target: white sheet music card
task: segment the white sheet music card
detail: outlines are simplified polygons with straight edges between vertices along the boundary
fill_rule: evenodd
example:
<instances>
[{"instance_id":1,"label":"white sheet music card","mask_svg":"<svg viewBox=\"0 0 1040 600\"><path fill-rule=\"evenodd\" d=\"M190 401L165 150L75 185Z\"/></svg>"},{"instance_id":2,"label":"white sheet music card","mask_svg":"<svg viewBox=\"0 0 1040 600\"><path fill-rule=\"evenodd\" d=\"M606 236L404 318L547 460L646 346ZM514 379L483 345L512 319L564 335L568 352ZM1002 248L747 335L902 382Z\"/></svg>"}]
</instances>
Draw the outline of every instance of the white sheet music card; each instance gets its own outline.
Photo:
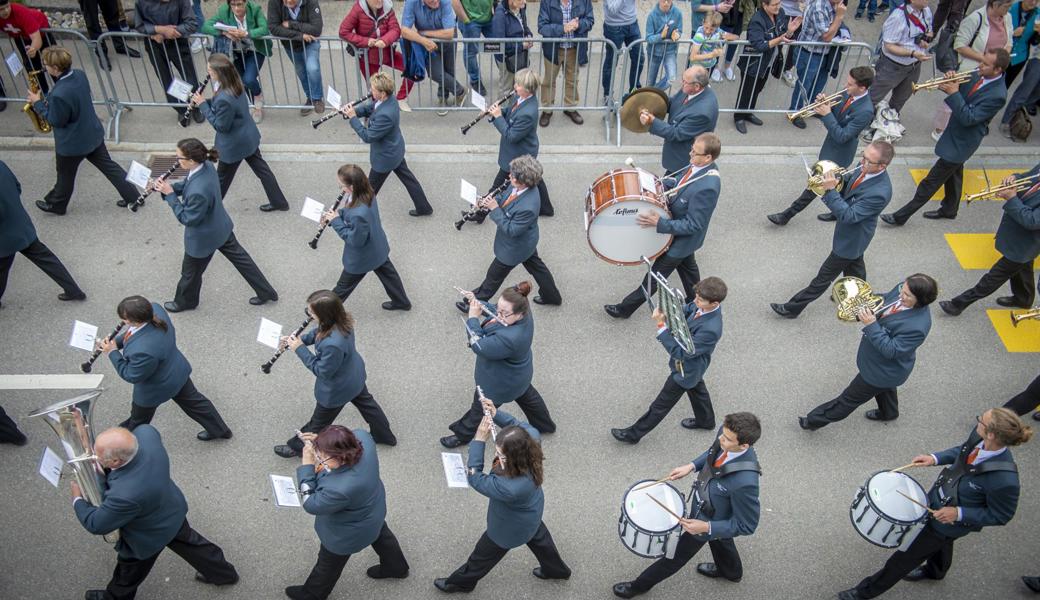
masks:
<instances>
[{"instance_id":1,"label":"white sheet music card","mask_svg":"<svg viewBox=\"0 0 1040 600\"><path fill-rule=\"evenodd\" d=\"M63 467L65 463L61 458L48 447L46 447L42 457L39 469L39 474L56 488L58 487Z\"/></svg>"},{"instance_id":2,"label":"white sheet music card","mask_svg":"<svg viewBox=\"0 0 1040 600\"><path fill-rule=\"evenodd\" d=\"M187 102L189 98L194 91L194 87L189 83L178 78L174 77L170 85L166 90L167 94L174 97L183 102Z\"/></svg>"},{"instance_id":3,"label":"white sheet music card","mask_svg":"<svg viewBox=\"0 0 1040 600\"><path fill-rule=\"evenodd\" d=\"M143 190L147 185L151 175L151 169L136 161L132 161L129 169L125 178L125 180L135 185Z\"/></svg>"},{"instance_id":4,"label":"white sheet music card","mask_svg":"<svg viewBox=\"0 0 1040 600\"><path fill-rule=\"evenodd\" d=\"M341 103L342 99L340 94L333 89L331 85L327 87L325 98L326 103L337 110L341 109Z\"/></svg>"},{"instance_id":5,"label":"white sheet music card","mask_svg":"<svg viewBox=\"0 0 1040 600\"><path fill-rule=\"evenodd\" d=\"M98 330L97 326L86 323L76 320L69 343L70 346L88 351L94 351L94 345Z\"/></svg>"},{"instance_id":6,"label":"white sheet music card","mask_svg":"<svg viewBox=\"0 0 1040 600\"><path fill-rule=\"evenodd\" d=\"M282 507L301 507L301 503L294 478L286 476L271 474L270 478L273 488L275 496L275 505Z\"/></svg>"},{"instance_id":7,"label":"white sheet music card","mask_svg":"<svg viewBox=\"0 0 1040 600\"><path fill-rule=\"evenodd\" d=\"M442 452L442 458L443 466L447 482L449 488L465 488L469 487L467 479L466 471L461 454L455 453Z\"/></svg>"},{"instance_id":8,"label":"white sheet music card","mask_svg":"<svg viewBox=\"0 0 1040 600\"><path fill-rule=\"evenodd\" d=\"M324 204L306 196L300 215L315 222L320 222L321 217L325 209Z\"/></svg>"},{"instance_id":9,"label":"white sheet music card","mask_svg":"<svg viewBox=\"0 0 1040 600\"><path fill-rule=\"evenodd\" d=\"M476 186L461 178L460 191L460 196L470 204L475 206L477 201L477 190Z\"/></svg>"},{"instance_id":10,"label":"white sheet music card","mask_svg":"<svg viewBox=\"0 0 1040 600\"><path fill-rule=\"evenodd\" d=\"M229 25L217 22L213 25L215 29L222 31L236 31L240 28L234 25Z\"/></svg>"},{"instance_id":11,"label":"white sheet music card","mask_svg":"<svg viewBox=\"0 0 1040 600\"><path fill-rule=\"evenodd\" d=\"M644 170L638 169L640 185L644 190L656 193L656 179L653 174Z\"/></svg>"},{"instance_id":12,"label":"white sheet music card","mask_svg":"<svg viewBox=\"0 0 1040 600\"><path fill-rule=\"evenodd\" d=\"M481 95L475 91L471 91L471 104L482 111L487 111L487 102L485 98Z\"/></svg>"},{"instance_id":13,"label":"white sheet music card","mask_svg":"<svg viewBox=\"0 0 1040 600\"><path fill-rule=\"evenodd\" d=\"M5 61L12 76L16 76L21 72L23 65L17 51L13 51L5 57Z\"/></svg>"},{"instance_id":14,"label":"white sheet music card","mask_svg":"<svg viewBox=\"0 0 1040 600\"><path fill-rule=\"evenodd\" d=\"M258 342L277 350L279 346L279 342L282 332L282 325L279 324L265 318L261 318L257 339Z\"/></svg>"}]
</instances>

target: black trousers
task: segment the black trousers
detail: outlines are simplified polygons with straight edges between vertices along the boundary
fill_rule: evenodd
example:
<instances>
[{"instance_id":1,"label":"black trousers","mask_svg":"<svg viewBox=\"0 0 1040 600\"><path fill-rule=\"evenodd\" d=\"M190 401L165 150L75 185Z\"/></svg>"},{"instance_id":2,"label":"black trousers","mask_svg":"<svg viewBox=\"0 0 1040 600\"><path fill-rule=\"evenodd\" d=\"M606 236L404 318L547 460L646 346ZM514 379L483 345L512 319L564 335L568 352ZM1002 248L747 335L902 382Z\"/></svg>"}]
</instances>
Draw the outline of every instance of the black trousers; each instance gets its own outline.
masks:
<instances>
[{"instance_id":1,"label":"black trousers","mask_svg":"<svg viewBox=\"0 0 1040 600\"><path fill-rule=\"evenodd\" d=\"M402 280L391 261L388 257L385 262L373 271L383 286L392 303L396 306L411 306L410 301L405 291ZM343 270L333 291L344 303L367 273L355 274Z\"/></svg>"},{"instance_id":2,"label":"black trousers","mask_svg":"<svg viewBox=\"0 0 1040 600\"><path fill-rule=\"evenodd\" d=\"M962 191L963 177L963 163L955 163L939 158L933 165L924 179L920 182L912 199L905 205L893 214L896 221L902 223L906 221L918 210L925 205L940 187L944 187L944 197L938 210L945 216L955 217L958 211Z\"/></svg>"},{"instance_id":3,"label":"black trousers","mask_svg":"<svg viewBox=\"0 0 1040 600\"><path fill-rule=\"evenodd\" d=\"M748 73L746 72L742 74L741 80L739 85L738 96L735 107L739 111L747 111L745 112L734 112L734 122L748 120L752 113L751 112L757 105L757 100L769 77L756 77L757 73Z\"/></svg>"},{"instance_id":4,"label":"black trousers","mask_svg":"<svg viewBox=\"0 0 1040 600\"><path fill-rule=\"evenodd\" d=\"M447 579L447 583L455 585L467 590L472 590L480 580L490 572L510 550L494 543L485 531L477 542L466 563L454 571ZM548 578L568 578L572 571L563 561L547 528L543 521L527 545L538 561L544 575Z\"/></svg>"},{"instance_id":5,"label":"black trousers","mask_svg":"<svg viewBox=\"0 0 1040 600\"><path fill-rule=\"evenodd\" d=\"M83 16L89 39L97 40L102 33L99 17L99 10L108 32L119 32L123 30L116 0L79 0L79 6ZM125 47L124 40L120 38L114 38L113 42L117 50ZM107 45L101 43L101 52L107 58Z\"/></svg>"},{"instance_id":6,"label":"black trousers","mask_svg":"<svg viewBox=\"0 0 1040 600\"><path fill-rule=\"evenodd\" d=\"M306 592L317 600L325 600L332 592L342 573L351 555L342 555L334 553L321 544L319 551L317 561L303 585ZM383 574L391 576L402 576L408 573L409 567L396 537L384 521L378 538L370 545L380 559L379 565Z\"/></svg>"},{"instance_id":7,"label":"black trousers","mask_svg":"<svg viewBox=\"0 0 1040 600\"><path fill-rule=\"evenodd\" d=\"M232 231L227 241L217 250L230 261L258 296L268 300L277 298L277 293L262 273L246 250L240 245ZM191 257L185 252L182 263L182 273L176 289L174 301L183 308L190 309L196 308L199 304L202 281L202 276L214 254L201 258Z\"/></svg>"},{"instance_id":8,"label":"black trousers","mask_svg":"<svg viewBox=\"0 0 1040 600\"><path fill-rule=\"evenodd\" d=\"M41 72L37 78L41 92L45 95L49 93L50 87L45 68L42 62L42 52L53 43L53 37L48 33L40 32L42 44L34 57L29 57L26 50L31 44L31 39L28 38L16 37L11 38L12 42L17 49L23 63L28 70Z\"/></svg>"},{"instance_id":9,"label":"black trousers","mask_svg":"<svg viewBox=\"0 0 1040 600\"><path fill-rule=\"evenodd\" d=\"M1021 416L1037 409L1040 404L1040 374L1027 386L1026 389L1012 398L1006 403L1003 406L1012 410Z\"/></svg>"},{"instance_id":10,"label":"black trousers","mask_svg":"<svg viewBox=\"0 0 1040 600\"><path fill-rule=\"evenodd\" d=\"M229 428L212 402L197 389L189 377L180 390L171 398L182 410L185 414L198 423L209 433L216 438L231 432ZM130 416L119 425L132 431L140 425L150 423L158 407L144 407L132 402Z\"/></svg>"},{"instance_id":11,"label":"black trousers","mask_svg":"<svg viewBox=\"0 0 1040 600\"><path fill-rule=\"evenodd\" d=\"M145 48L149 59L164 90L168 89L173 79L170 63L172 62L181 79L187 82L194 88L198 87L198 80L189 43L188 38L183 38L165 40L159 44L148 38ZM182 101L166 93L166 98L169 103L178 103ZM174 106L179 115L187 111L185 106Z\"/></svg>"},{"instance_id":12,"label":"black trousers","mask_svg":"<svg viewBox=\"0 0 1040 600\"><path fill-rule=\"evenodd\" d=\"M856 376L837 398L818 406L808 413L807 418L810 425L814 427L821 427L844 419L860 406L872 398L876 399L880 415L883 421L898 418L898 400L896 388L880 388L867 383L859 373Z\"/></svg>"},{"instance_id":13,"label":"black trousers","mask_svg":"<svg viewBox=\"0 0 1040 600\"><path fill-rule=\"evenodd\" d=\"M793 201L789 207L782 212L789 218L791 218L799 213L803 210L817 198L817 195L810 189L806 188L797 199Z\"/></svg>"},{"instance_id":14,"label":"black trousers","mask_svg":"<svg viewBox=\"0 0 1040 600\"><path fill-rule=\"evenodd\" d=\"M187 562L198 572L205 576L207 580L216 584L227 584L238 580L238 575L234 566L226 560L221 548L209 541L193 529L185 519L175 537L166 546ZM162 550L152 556L141 560L119 556L112 578L105 589L113 600L131 600L135 597L138 587L146 578Z\"/></svg>"},{"instance_id":15,"label":"black trousers","mask_svg":"<svg viewBox=\"0 0 1040 600\"><path fill-rule=\"evenodd\" d=\"M521 263L535 280L538 286L538 292L545 304L562 304L562 297L548 268L536 251L526 260ZM472 291L479 300L487 301L496 293L515 266L508 265L494 258L489 266L484 279L478 288Z\"/></svg>"},{"instance_id":16,"label":"black trousers","mask_svg":"<svg viewBox=\"0 0 1040 600\"><path fill-rule=\"evenodd\" d=\"M1035 289L1033 285L1033 260L1023 263L1010 260L1002 256L978 282L974 287L963 292L951 300L955 306L962 309L977 301L990 295L999 289L1006 282L1010 282L1011 292L1016 304L1024 307L1032 306L1035 296Z\"/></svg>"},{"instance_id":17,"label":"black trousers","mask_svg":"<svg viewBox=\"0 0 1040 600\"><path fill-rule=\"evenodd\" d=\"M417 213L422 214L431 214L433 210L422 187L413 173L407 165L406 159L402 159L401 163L392 171L406 189ZM377 195L390 173L370 169L368 176L374 195Z\"/></svg>"},{"instance_id":18,"label":"black trousers","mask_svg":"<svg viewBox=\"0 0 1040 600\"><path fill-rule=\"evenodd\" d=\"M644 594L657 584L676 573L686 565L707 542L714 561L721 575L730 579L738 579L742 577L742 563L733 539L724 539L708 541L699 540L689 533L683 532L680 536L674 557L670 559L666 558L660 558L642 572L637 579L632 582L634 588Z\"/></svg>"},{"instance_id":19,"label":"black trousers","mask_svg":"<svg viewBox=\"0 0 1040 600\"><path fill-rule=\"evenodd\" d=\"M670 276L672 272L677 270L687 299L692 301L695 295L694 288L700 280L699 268L695 258L695 252L685 257L672 257L666 253L655 259L651 269L666 278ZM644 289L649 285L650 295L656 293L657 287L656 280L652 279L649 275L645 275L641 287L628 294L619 305L621 312L628 317L637 310L645 301Z\"/></svg>"},{"instance_id":20,"label":"black trousers","mask_svg":"<svg viewBox=\"0 0 1040 600\"><path fill-rule=\"evenodd\" d=\"M547 189L544 178L539 180L537 187L540 199L540 205L539 216L550 216L554 214L554 210ZM509 175L508 172L500 168L495 178L489 191L493 190L505 182Z\"/></svg>"},{"instance_id":21,"label":"black trousers","mask_svg":"<svg viewBox=\"0 0 1040 600\"><path fill-rule=\"evenodd\" d=\"M817 274L807 287L796 293L784 306L794 314L800 314L808 304L815 300L828 291L832 283L841 275L857 277L861 279L866 279L866 271L863 256L853 259L842 258L831 252L821 266Z\"/></svg>"},{"instance_id":22,"label":"black trousers","mask_svg":"<svg viewBox=\"0 0 1040 600\"><path fill-rule=\"evenodd\" d=\"M276 178L268 164L262 157L259 146L254 153L243 159L260 181L270 204L274 207L279 209L288 208L288 203L280 187ZM227 198L227 192L242 161L230 163L219 161L217 165L217 171L220 182L221 198Z\"/></svg>"},{"instance_id":23,"label":"black trousers","mask_svg":"<svg viewBox=\"0 0 1040 600\"><path fill-rule=\"evenodd\" d=\"M557 428L540 393L530 384L521 396L512 400L520 407L524 414L528 423L543 434L554 433ZM464 443L468 443L473 437L483 417L483 410L479 400L479 393L474 388L473 401L470 408L461 418L449 425L449 429ZM496 402L496 406L500 406L511 400Z\"/></svg>"},{"instance_id":24,"label":"black trousers","mask_svg":"<svg viewBox=\"0 0 1040 600\"><path fill-rule=\"evenodd\" d=\"M639 438L643 437L656 427L672 409L685 392L688 397L696 420L699 425L706 427L714 427L715 417L709 393L703 380L699 381L693 388L686 389L682 387L669 375L659 393L645 413L629 428L630 432Z\"/></svg>"},{"instance_id":25,"label":"black trousers","mask_svg":"<svg viewBox=\"0 0 1040 600\"><path fill-rule=\"evenodd\" d=\"M375 442L380 443L396 443L396 438L391 429L388 419L380 406L369 392L366 384L357 396L348 402L355 406L367 424ZM326 407L316 404L310 419L299 431L306 433L317 433L333 423L345 405L334 407ZM297 452L302 452L303 444L298 437L294 435L285 443Z\"/></svg>"},{"instance_id":26,"label":"black trousers","mask_svg":"<svg viewBox=\"0 0 1040 600\"><path fill-rule=\"evenodd\" d=\"M65 293L71 296L78 296L83 293L67 269L48 247L37 238L26 247L19 251L24 256L39 268L63 289ZM0 300L3 296L7 285L10 270L15 258L15 254L5 257L0 257Z\"/></svg>"},{"instance_id":27,"label":"black trousers","mask_svg":"<svg viewBox=\"0 0 1040 600\"><path fill-rule=\"evenodd\" d=\"M867 599L876 597L893 587L906 575L923 563L926 576L936 579L944 578L952 563L954 538L949 538L940 534L930 527L926 526L905 551L897 551L891 555L881 570L863 580L857 585L856 590L861 598Z\"/></svg>"},{"instance_id":28,"label":"black trousers","mask_svg":"<svg viewBox=\"0 0 1040 600\"><path fill-rule=\"evenodd\" d=\"M57 177L55 185L46 195L44 199L48 203L62 209L66 208L73 194L75 181L79 166L84 159L94 165L109 181L125 202L134 202L139 194L134 186L125 180L126 174L125 170L111 158L104 141L99 146L86 155L74 156L55 155L55 164ZM82 118L95 118L92 114Z\"/></svg>"},{"instance_id":29,"label":"black trousers","mask_svg":"<svg viewBox=\"0 0 1040 600\"><path fill-rule=\"evenodd\" d=\"M6 413L2 406L0 406L0 443L24 444L26 440L26 436L18 429L17 425Z\"/></svg>"}]
</instances>

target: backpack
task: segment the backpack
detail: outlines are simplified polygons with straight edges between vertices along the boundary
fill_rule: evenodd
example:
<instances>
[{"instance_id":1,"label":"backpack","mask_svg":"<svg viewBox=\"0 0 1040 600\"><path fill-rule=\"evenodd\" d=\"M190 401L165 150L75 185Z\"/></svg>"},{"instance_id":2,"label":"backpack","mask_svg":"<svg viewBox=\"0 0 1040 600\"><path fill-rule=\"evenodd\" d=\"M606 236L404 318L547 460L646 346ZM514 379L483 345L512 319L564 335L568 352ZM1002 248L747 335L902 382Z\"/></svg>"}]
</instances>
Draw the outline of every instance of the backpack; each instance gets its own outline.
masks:
<instances>
[{"instance_id":1,"label":"backpack","mask_svg":"<svg viewBox=\"0 0 1040 600\"><path fill-rule=\"evenodd\" d=\"M940 72L957 71L959 68L961 59L959 54L954 50L953 46L957 31L951 30L948 25L942 31L932 50L935 56L935 69ZM976 12L975 14L979 16L975 31L967 45L969 47L973 46L980 32L985 16L984 12Z\"/></svg>"},{"instance_id":2,"label":"backpack","mask_svg":"<svg viewBox=\"0 0 1040 600\"><path fill-rule=\"evenodd\" d=\"M1013 115L1009 125L1009 133L1012 140L1016 142L1026 142L1032 131L1033 126L1024 107L1020 107Z\"/></svg>"}]
</instances>

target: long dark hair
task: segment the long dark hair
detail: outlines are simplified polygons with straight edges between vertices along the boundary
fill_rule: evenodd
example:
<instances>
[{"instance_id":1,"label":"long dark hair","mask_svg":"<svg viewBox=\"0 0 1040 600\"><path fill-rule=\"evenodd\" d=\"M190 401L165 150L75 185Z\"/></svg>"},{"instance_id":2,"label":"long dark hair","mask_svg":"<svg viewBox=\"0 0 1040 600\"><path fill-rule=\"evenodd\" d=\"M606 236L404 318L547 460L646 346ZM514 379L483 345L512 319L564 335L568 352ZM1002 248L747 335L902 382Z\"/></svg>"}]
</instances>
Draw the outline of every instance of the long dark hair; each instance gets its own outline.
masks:
<instances>
[{"instance_id":1,"label":"long dark hair","mask_svg":"<svg viewBox=\"0 0 1040 600\"><path fill-rule=\"evenodd\" d=\"M543 468L543 453L540 445L524 428L517 426L510 426L498 433L498 444L506 458L505 469L505 476L513 478L529 474L536 486L540 487L544 481Z\"/></svg>"},{"instance_id":2,"label":"long dark hair","mask_svg":"<svg viewBox=\"0 0 1040 600\"><path fill-rule=\"evenodd\" d=\"M354 326L354 319L344 308L341 300L336 294L329 290L319 290L312 293L307 300L310 312L318 321L318 329L316 340L324 339L330 335L332 329L337 328L344 336L352 333Z\"/></svg>"},{"instance_id":3,"label":"long dark hair","mask_svg":"<svg viewBox=\"0 0 1040 600\"><path fill-rule=\"evenodd\" d=\"M325 457L337 460L346 466L353 467L361 460L363 453L363 447L352 431L341 425L330 425L321 431L314 440L315 448Z\"/></svg>"},{"instance_id":4,"label":"long dark hair","mask_svg":"<svg viewBox=\"0 0 1040 600\"><path fill-rule=\"evenodd\" d=\"M168 330L167 323L156 316L153 309L151 302L142 296L138 295L134 295L123 299L117 306L117 313L120 318L128 321L140 323L149 323L164 331Z\"/></svg>"},{"instance_id":5,"label":"long dark hair","mask_svg":"<svg viewBox=\"0 0 1040 600\"><path fill-rule=\"evenodd\" d=\"M220 53L215 53L210 56L208 60L208 66L214 71L221 90L226 90L236 97L240 96L244 91L244 87L240 76L235 66L227 55Z\"/></svg>"},{"instance_id":6,"label":"long dark hair","mask_svg":"<svg viewBox=\"0 0 1040 600\"><path fill-rule=\"evenodd\" d=\"M374 193L368 178L364 171L358 165L352 164L344 164L338 170L337 174L341 183L352 188L351 200L352 204L359 202L366 205L371 205Z\"/></svg>"},{"instance_id":7,"label":"long dark hair","mask_svg":"<svg viewBox=\"0 0 1040 600\"><path fill-rule=\"evenodd\" d=\"M212 162L218 162L219 154L216 148L207 148L201 141L196 138L186 138L179 141L177 144L178 149L183 153L185 157L197 163L201 164L208 160Z\"/></svg>"}]
</instances>

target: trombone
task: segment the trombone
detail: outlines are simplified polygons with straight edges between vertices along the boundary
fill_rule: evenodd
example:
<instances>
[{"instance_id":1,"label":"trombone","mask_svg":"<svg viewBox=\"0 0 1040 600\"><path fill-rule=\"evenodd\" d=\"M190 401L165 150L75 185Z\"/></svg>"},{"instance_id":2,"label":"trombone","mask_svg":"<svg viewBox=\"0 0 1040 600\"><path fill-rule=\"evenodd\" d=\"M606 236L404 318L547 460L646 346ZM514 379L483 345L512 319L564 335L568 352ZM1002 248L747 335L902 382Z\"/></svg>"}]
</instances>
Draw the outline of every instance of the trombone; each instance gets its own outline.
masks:
<instances>
[{"instance_id":1,"label":"trombone","mask_svg":"<svg viewBox=\"0 0 1040 600\"><path fill-rule=\"evenodd\" d=\"M930 79L920 84L912 83L912 94L922 90L931 90L936 89L941 85L948 83L954 83L961 84L968 81L978 72L978 68L967 71L963 71Z\"/></svg>"},{"instance_id":2,"label":"trombone","mask_svg":"<svg viewBox=\"0 0 1040 600\"><path fill-rule=\"evenodd\" d=\"M1023 312L1017 314L1012 312L1010 316L1013 327L1017 327L1018 323L1025 320L1040 320L1040 307L1039 307Z\"/></svg>"},{"instance_id":3,"label":"trombone","mask_svg":"<svg viewBox=\"0 0 1040 600\"><path fill-rule=\"evenodd\" d=\"M814 115L816 108L824 105L833 107L841 101L841 97L847 90L843 89L822 99L807 105L798 111L787 114L788 120L792 122L800 118L804 118Z\"/></svg>"},{"instance_id":4,"label":"trombone","mask_svg":"<svg viewBox=\"0 0 1040 600\"><path fill-rule=\"evenodd\" d=\"M1034 175L1017 179L1009 184L992 187L986 189L981 192L967 195L964 199L968 205L975 200L988 199L994 197L998 193L1004 191L1013 190L1017 192L1029 189L1036 183L1040 173Z\"/></svg>"}]
</instances>

